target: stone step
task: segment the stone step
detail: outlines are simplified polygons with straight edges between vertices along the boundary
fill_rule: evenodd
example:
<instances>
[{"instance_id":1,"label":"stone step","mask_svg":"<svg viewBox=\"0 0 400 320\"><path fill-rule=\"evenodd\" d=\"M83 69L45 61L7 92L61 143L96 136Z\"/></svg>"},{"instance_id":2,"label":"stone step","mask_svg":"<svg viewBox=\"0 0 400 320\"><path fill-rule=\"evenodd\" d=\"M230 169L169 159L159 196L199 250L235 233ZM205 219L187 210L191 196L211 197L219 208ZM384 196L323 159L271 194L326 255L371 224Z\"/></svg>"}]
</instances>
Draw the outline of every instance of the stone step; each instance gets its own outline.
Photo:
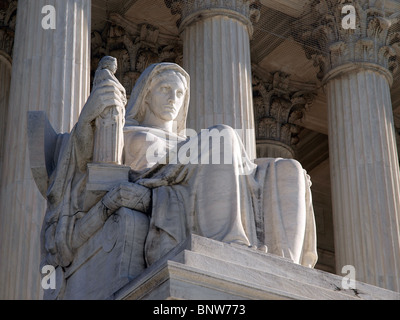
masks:
<instances>
[{"instance_id":1,"label":"stone step","mask_svg":"<svg viewBox=\"0 0 400 320\"><path fill-rule=\"evenodd\" d=\"M400 299L400 294L395 292L357 281L355 284L355 289L344 289L342 285L343 277L316 269L311 269L294 263L288 259L236 244L229 244L202 237L193 234L187 241L186 248L193 253L198 253L208 257L264 272L275 276L282 277L304 284L311 285L331 291L342 293L354 298L369 299ZM197 262L200 263L201 259Z\"/></svg>"},{"instance_id":2,"label":"stone step","mask_svg":"<svg viewBox=\"0 0 400 320\"><path fill-rule=\"evenodd\" d=\"M186 250L173 260L177 262L180 260L185 265L208 273L217 278L222 276L233 279L247 286L256 286L261 288L266 292L271 292L271 290L282 295L289 293L299 299L337 299L341 300L348 299L358 299L353 295L344 293L330 289L326 289L320 286L317 286L295 280L288 277L280 276L274 274L272 269L268 268L263 271L253 268L247 267L234 263L225 261L194 252Z\"/></svg>"},{"instance_id":3,"label":"stone step","mask_svg":"<svg viewBox=\"0 0 400 320\"><path fill-rule=\"evenodd\" d=\"M114 295L111 299L193 299L198 300L209 299L252 299L256 300L279 299L294 299L337 300L362 299L373 300L377 299L394 300L400 300L400 294L360 282L356 282L356 289L343 290L342 285L342 277L322 271L308 268L295 264L288 260L277 256L235 244L228 244L193 235L163 258L147 269L143 274L132 281Z\"/></svg>"}]
</instances>

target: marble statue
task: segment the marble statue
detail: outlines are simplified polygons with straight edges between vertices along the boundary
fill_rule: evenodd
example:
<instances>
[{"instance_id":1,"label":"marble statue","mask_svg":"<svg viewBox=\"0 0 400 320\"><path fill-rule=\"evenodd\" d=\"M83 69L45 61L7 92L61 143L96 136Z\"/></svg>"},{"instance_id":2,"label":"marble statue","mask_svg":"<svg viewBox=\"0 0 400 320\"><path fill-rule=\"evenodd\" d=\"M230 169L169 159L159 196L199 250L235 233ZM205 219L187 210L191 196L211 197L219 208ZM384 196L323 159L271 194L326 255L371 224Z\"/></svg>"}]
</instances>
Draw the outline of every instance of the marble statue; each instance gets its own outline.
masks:
<instances>
[{"instance_id":1,"label":"marble statue","mask_svg":"<svg viewBox=\"0 0 400 320\"><path fill-rule=\"evenodd\" d=\"M295 263L313 268L317 260L316 245L316 233L309 177L297 161L286 159L264 159L250 160L236 131L226 125L219 125L197 134L185 127L190 95L190 77L179 65L171 63L160 63L149 66L137 81L127 105L123 87L112 75L112 70L97 82L81 113L77 124L69 134L58 135L56 165L50 177L47 191L48 207L42 231L43 247L43 263L66 267L73 261L75 252L120 208L141 212L149 217L149 227L142 253L148 267L160 259L192 233L219 241L251 247L291 259ZM96 120L111 108L126 109L125 119L115 118L117 125L124 125L122 165L129 168L129 174L126 180L115 183L88 205L87 199L88 165L92 164L95 149Z\"/></svg>"}]
</instances>

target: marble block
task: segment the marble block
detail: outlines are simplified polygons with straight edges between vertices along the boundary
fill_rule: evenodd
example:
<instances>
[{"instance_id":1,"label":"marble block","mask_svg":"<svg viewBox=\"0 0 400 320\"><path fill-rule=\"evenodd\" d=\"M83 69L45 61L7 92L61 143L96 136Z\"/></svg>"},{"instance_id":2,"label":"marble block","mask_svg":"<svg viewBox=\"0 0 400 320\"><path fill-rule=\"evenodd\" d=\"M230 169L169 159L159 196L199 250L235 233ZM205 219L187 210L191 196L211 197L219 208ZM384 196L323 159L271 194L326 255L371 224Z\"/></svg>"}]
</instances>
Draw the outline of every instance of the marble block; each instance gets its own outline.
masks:
<instances>
[{"instance_id":1,"label":"marble block","mask_svg":"<svg viewBox=\"0 0 400 320\"><path fill-rule=\"evenodd\" d=\"M129 175L130 167L121 165L114 164L98 163L89 163L87 166L88 177L88 181L86 186L86 190L84 206L84 210L87 211L95 204L100 201L103 196L114 187L119 184L129 181Z\"/></svg>"},{"instance_id":2,"label":"marble block","mask_svg":"<svg viewBox=\"0 0 400 320\"><path fill-rule=\"evenodd\" d=\"M126 166L110 164L105 164L90 163L88 166L88 181L86 189L93 191L109 191L119 183L128 182L129 176L130 167Z\"/></svg>"},{"instance_id":3,"label":"marble block","mask_svg":"<svg viewBox=\"0 0 400 320\"><path fill-rule=\"evenodd\" d=\"M119 290L110 298L120 300L162 300L167 299L210 300L218 299L229 300L233 299L276 300L310 300L400 300L400 293L394 292L357 281L354 289L342 289L342 283L343 277L319 270L307 268L293 263L287 259L235 244L228 244L195 235L192 235L178 247L171 251L167 256L150 267L142 274Z\"/></svg>"}]
</instances>

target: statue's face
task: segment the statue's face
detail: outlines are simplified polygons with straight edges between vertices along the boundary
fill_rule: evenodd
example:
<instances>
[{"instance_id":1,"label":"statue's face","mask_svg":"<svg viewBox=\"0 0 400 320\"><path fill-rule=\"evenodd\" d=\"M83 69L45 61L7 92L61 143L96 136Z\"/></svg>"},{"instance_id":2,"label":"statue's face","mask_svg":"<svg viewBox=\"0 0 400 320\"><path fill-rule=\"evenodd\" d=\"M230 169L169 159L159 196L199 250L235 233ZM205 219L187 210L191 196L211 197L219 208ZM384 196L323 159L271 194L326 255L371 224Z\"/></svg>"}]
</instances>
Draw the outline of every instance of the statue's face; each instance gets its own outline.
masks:
<instances>
[{"instance_id":1,"label":"statue's face","mask_svg":"<svg viewBox=\"0 0 400 320\"><path fill-rule=\"evenodd\" d=\"M116 59L112 66L112 72L115 74L118 68L118 64Z\"/></svg>"},{"instance_id":2,"label":"statue's face","mask_svg":"<svg viewBox=\"0 0 400 320\"><path fill-rule=\"evenodd\" d=\"M185 99L185 95L186 91L185 86L180 78L174 73L170 73L161 76L153 82L152 87L149 92L148 98L147 100L149 107L155 116L165 121L172 121L176 119L183 104Z\"/></svg>"}]
</instances>

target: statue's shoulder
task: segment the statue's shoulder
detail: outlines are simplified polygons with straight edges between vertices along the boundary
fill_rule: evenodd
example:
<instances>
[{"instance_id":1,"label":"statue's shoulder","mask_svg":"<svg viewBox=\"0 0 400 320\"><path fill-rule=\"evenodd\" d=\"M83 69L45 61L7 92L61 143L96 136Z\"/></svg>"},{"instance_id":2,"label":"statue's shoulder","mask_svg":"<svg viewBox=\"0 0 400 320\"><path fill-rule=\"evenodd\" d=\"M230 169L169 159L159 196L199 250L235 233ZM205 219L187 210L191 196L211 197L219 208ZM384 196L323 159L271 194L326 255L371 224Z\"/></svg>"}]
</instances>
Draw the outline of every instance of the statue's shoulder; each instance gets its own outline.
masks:
<instances>
[{"instance_id":1,"label":"statue's shoulder","mask_svg":"<svg viewBox=\"0 0 400 320\"><path fill-rule=\"evenodd\" d=\"M158 138L167 140L171 134L161 129L156 128L137 125L132 125L134 126L125 126L124 129L124 134L125 138L130 137L128 138L134 139L151 141L155 139L153 138Z\"/></svg>"},{"instance_id":2,"label":"statue's shoulder","mask_svg":"<svg viewBox=\"0 0 400 320\"><path fill-rule=\"evenodd\" d=\"M97 69L95 73L95 77L98 77L102 79L103 80L108 77L111 78L113 75L111 71L107 69Z\"/></svg>"},{"instance_id":3,"label":"statue's shoulder","mask_svg":"<svg viewBox=\"0 0 400 320\"><path fill-rule=\"evenodd\" d=\"M149 128L138 125L134 125L136 126L129 126L124 128L124 134L126 140L127 136L129 139L141 140L139 141L146 140L146 139L149 133Z\"/></svg>"},{"instance_id":4,"label":"statue's shoulder","mask_svg":"<svg viewBox=\"0 0 400 320\"><path fill-rule=\"evenodd\" d=\"M149 128L145 127L137 126L132 127L124 128L125 153L131 154L132 156L141 154L145 153L149 146L153 144L156 138Z\"/></svg>"}]
</instances>

